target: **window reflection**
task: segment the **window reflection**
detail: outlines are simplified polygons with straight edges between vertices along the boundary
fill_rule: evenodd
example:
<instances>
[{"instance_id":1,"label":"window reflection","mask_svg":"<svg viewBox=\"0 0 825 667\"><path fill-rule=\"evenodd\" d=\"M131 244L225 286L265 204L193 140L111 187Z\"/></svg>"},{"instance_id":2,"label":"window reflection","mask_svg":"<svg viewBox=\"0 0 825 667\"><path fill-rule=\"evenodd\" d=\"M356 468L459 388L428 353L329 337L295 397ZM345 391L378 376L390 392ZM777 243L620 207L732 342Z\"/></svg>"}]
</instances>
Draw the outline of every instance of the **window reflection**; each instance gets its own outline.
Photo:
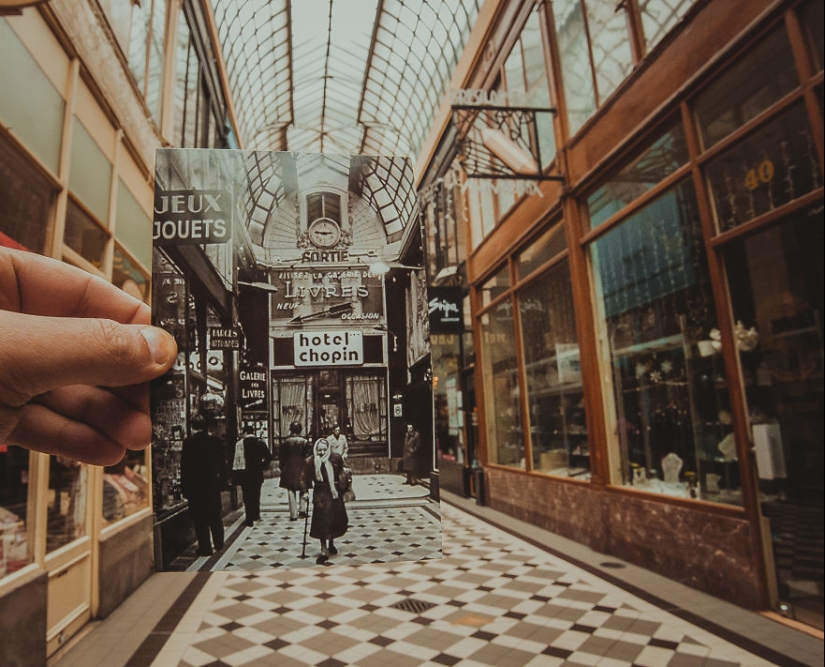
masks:
<instances>
[{"instance_id":1,"label":"window reflection","mask_svg":"<svg viewBox=\"0 0 825 667\"><path fill-rule=\"evenodd\" d=\"M591 227L595 228L667 177L687 161L688 155L683 126L678 124L671 128L642 150L636 158L587 198L587 203Z\"/></svg>"},{"instance_id":2,"label":"window reflection","mask_svg":"<svg viewBox=\"0 0 825 667\"><path fill-rule=\"evenodd\" d=\"M783 28L779 29L761 42L742 60L698 97L694 106L704 146L709 148L755 117L797 86L798 81L789 42Z\"/></svg>"},{"instance_id":3,"label":"window reflection","mask_svg":"<svg viewBox=\"0 0 825 667\"><path fill-rule=\"evenodd\" d=\"M750 137L708 164L707 173L718 223L721 231L726 231L795 199L821 186L822 178L813 138L809 128L806 111L802 104L798 104L759 130Z\"/></svg>"},{"instance_id":4,"label":"window reflection","mask_svg":"<svg viewBox=\"0 0 825 667\"><path fill-rule=\"evenodd\" d=\"M69 198L67 209L64 239L65 244L97 268L101 268L106 245L109 235L77 204Z\"/></svg>"},{"instance_id":5,"label":"window reflection","mask_svg":"<svg viewBox=\"0 0 825 667\"><path fill-rule=\"evenodd\" d=\"M5 138L0 137L0 246L6 237L34 252L44 252L47 230L54 201L56 197L53 189L9 144Z\"/></svg>"},{"instance_id":6,"label":"window reflection","mask_svg":"<svg viewBox=\"0 0 825 667\"><path fill-rule=\"evenodd\" d=\"M695 0L643 0L639 3L647 50L649 51L671 30L692 5Z\"/></svg>"},{"instance_id":7,"label":"window reflection","mask_svg":"<svg viewBox=\"0 0 825 667\"><path fill-rule=\"evenodd\" d=\"M13 445L0 444L0 578L13 573L32 561L32 542L30 538L31 532L28 519L29 471L29 451Z\"/></svg>"},{"instance_id":8,"label":"window reflection","mask_svg":"<svg viewBox=\"0 0 825 667\"><path fill-rule=\"evenodd\" d=\"M148 481L148 471L146 466L145 451L128 452L125 458L117 464L112 466L107 466L104 470L103 498L102 509L104 519L108 522L113 522L131 515L142 509L148 507L150 491Z\"/></svg>"},{"instance_id":9,"label":"window reflection","mask_svg":"<svg viewBox=\"0 0 825 667\"><path fill-rule=\"evenodd\" d=\"M552 4L559 47L561 65L563 73L562 80L565 96L570 134L574 134L596 110L596 101L584 22L580 0L558 0Z\"/></svg>"},{"instance_id":10,"label":"window reflection","mask_svg":"<svg viewBox=\"0 0 825 667\"><path fill-rule=\"evenodd\" d=\"M482 306L488 305L510 287L511 283L510 281L509 266L506 265L483 284L481 288L481 296Z\"/></svg>"},{"instance_id":11,"label":"window reflection","mask_svg":"<svg viewBox=\"0 0 825 667\"><path fill-rule=\"evenodd\" d=\"M59 456L52 456L50 460L48 498L47 539L47 552L51 552L87 534L86 516L87 512L87 488L89 465Z\"/></svg>"},{"instance_id":12,"label":"window reflection","mask_svg":"<svg viewBox=\"0 0 825 667\"><path fill-rule=\"evenodd\" d=\"M517 274L519 278L524 278L567 248L564 226L559 224L543 233L517 256L516 263Z\"/></svg>"}]
</instances>

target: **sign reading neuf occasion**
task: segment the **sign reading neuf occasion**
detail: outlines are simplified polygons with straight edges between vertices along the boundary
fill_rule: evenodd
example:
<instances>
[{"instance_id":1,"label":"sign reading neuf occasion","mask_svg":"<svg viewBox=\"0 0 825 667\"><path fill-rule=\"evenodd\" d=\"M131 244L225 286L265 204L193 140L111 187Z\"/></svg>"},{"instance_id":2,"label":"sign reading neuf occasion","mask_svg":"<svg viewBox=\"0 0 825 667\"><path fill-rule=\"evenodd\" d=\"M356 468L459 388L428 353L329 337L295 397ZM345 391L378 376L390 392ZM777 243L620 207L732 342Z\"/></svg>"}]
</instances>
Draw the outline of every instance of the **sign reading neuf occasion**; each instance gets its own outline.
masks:
<instances>
[{"instance_id":1,"label":"sign reading neuf occasion","mask_svg":"<svg viewBox=\"0 0 825 667\"><path fill-rule=\"evenodd\" d=\"M342 331L309 331L294 334L294 366L330 366L363 365L363 337L360 331Z\"/></svg>"},{"instance_id":2,"label":"sign reading neuf occasion","mask_svg":"<svg viewBox=\"0 0 825 667\"><path fill-rule=\"evenodd\" d=\"M218 244L227 243L231 238L231 196L228 190L158 190L155 195L153 229L153 239L155 244L160 246L181 245Z\"/></svg>"}]
</instances>

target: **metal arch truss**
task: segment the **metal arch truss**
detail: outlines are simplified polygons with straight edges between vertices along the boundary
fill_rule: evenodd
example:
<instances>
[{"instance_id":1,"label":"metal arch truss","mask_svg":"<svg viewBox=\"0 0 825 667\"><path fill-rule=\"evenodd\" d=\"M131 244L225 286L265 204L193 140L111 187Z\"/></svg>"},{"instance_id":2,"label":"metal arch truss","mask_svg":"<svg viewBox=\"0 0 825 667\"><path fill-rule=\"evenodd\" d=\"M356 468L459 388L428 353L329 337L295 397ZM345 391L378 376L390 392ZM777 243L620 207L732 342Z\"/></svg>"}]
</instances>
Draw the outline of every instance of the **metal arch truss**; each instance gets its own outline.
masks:
<instances>
[{"instance_id":1,"label":"metal arch truss","mask_svg":"<svg viewBox=\"0 0 825 667\"><path fill-rule=\"evenodd\" d=\"M480 105L452 105L452 121L457 131L459 158L467 178L479 178L548 181L564 181L564 176L543 174L537 120L538 114L556 114L556 108L540 108Z\"/></svg>"}]
</instances>

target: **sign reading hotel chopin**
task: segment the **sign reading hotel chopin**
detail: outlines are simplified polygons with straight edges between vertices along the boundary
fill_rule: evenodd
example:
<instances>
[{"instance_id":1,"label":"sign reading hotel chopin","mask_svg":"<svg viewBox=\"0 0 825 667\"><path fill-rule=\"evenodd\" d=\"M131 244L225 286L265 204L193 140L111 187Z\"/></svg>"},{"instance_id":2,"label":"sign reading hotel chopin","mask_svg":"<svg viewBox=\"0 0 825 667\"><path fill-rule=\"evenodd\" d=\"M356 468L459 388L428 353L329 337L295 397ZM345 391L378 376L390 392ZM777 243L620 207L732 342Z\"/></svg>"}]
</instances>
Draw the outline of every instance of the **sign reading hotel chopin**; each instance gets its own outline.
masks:
<instances>
[{"instance_id":1,"label":"sign reading hotel chopin","mask_svg":"<svg viewBox=\"0 0 825 667\"><path fill-rule=\"evenodd\" d=\"M350 366L363 364L363 336L361 331L310 331L294 333L294 359L295 366Z\"/></svg>"}]
</instances>

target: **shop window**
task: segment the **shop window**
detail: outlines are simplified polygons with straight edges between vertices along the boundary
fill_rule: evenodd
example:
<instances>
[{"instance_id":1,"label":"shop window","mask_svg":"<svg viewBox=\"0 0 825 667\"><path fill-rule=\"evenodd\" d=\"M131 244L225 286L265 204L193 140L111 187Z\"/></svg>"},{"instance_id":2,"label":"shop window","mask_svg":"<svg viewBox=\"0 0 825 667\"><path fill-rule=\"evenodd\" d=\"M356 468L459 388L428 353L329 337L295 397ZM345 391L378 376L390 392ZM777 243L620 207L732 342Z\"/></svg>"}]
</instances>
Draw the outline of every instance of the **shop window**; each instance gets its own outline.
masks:
<instances>
[{"instance_id":1,"label":"shop window","mask_svg":"<svg viewBox=\"0 0 825 667\"><path fill-rule=\"evenodd\" d=\"M514 328L512 302L511 298L506 298L480 317L480 330L486 422L487 449L490 462L525 469L523 433L516 351L514 343Z\"/></svg>"},{"instance_id":2,"label":"shop window","mask_svg":"<svg viewBox=\"0 0 825 667\"><path fill-rule=\"evenodd\" d=\"M51 186L5 138L0 137L0 246L4 236L32 251L40 253L44 252L56 194Z\"/></svg>"},{"instance_id":3,"label":"shop window","mask_svg":"<svg viewBox=\"0 0 825 667\"><path fill-rule=\"evenodd\" d=\"M151 412L154 424L152 441L153 489L153 507L159 516L182 503L180 480L180 461L183 441L186 436L187 420L185 364L187 352L181 351L173 368L165 375L153 384L151 398ZM164 328L173 334L180 349L188 349L186 318L186 300L187 288L185 276L163 252L156 249L153 255L153 288L152 293L153 323Z\"/></svg>"},{"instance_id":4,"label":"shop window","mask_svg":"<svg viewBox=\"0 0 825 667\"><path fill-rule=\"evenodd\" d=\"M166 20L166 0L145 0L144 2L134 3L128 58L129 67L153 117L159 122L161 110L164 55L164 40Z\"/></svg>"},{"instance_id":5,"label":"shop window","mask_svg":"<svg viewBox=\"0 0 825 667\"><path fill-rule=\"evenodd\" d=\"M524 97L523 107L549 108L551 104L540 23L540 16L538 6L531 13L520 34L519 38L504 65L504 81L508 92L522 93ZM547 167L555 157L555 143L552 114L540 113L536 117L539 150L543 168Z\"/></svg>"},{"instance_id":6,"label":"shop window","mask_svg":"<svg viewBox=\"0 0 825 667\"><path fill-rule=\"evenodd\" d=\"M152 220L138 202L136 198L122 180L118 179L118 185L115 234L117 239L135 258L146 266L150 266L152 245L151 238Z\"/></svg>"},{"instance_id":7,"label":"shop window","mask_svg":"<svg viewBox=\"0 0 825 667\"><path fill-rule=\"evenodd\" d=\"M432 354L434 413L434 424L438 456L464 464L464 449L462 399L459 379L461 346L461 337L457 334L431 334L430 339Z\"/></svg>"},{"instance_id":8,"label":"shop window","mask_svg":"<svg viewBox=\"0 0 825 667\"><path fill-rule=\"evenodd\" d=\"M6 19L0 17L0 62L5 64L0 71L0 120L13 130L15 134L54 174L58 173L65 109L65 103L61 94L55 87L10 27Z\"/></svg>"},{"instance_id":9,"label":"shop window","mask_svg":"<svg viewBox=\"0 0 825 667\"><path fill-rule=\"evenodd\" d=\"M737 458L723 365L719 353L719 338L695 196L690 182L684 182L667 191L593 243L591 249L602 325L608 345L612 372L615 421L622 483L650 492L685 497L704 498L736 504L741 503Z\"/></svg>"},{"instance_id":10,"label":"shop window","mask_svg":"<svg viewBox=\"0 0 825 667\"><path fill-rule=\"evenodd\" d=\"M387 441L386 385L384 376L350 376L345 379L346 385L346 425L347 429L351 428L352 435L356 440L371 441Z\"/></svg>"},{"instance_id":11,"label":"shop window","mask_svg":"<svg viewBox=\"0 0 825 667\"><path fill-rule=\"evenodd\" d=\"M69 179L69 186L71 190L93 215L105 224L109 219L109 208L111 195L112 165L87 130L79 120L75 118L72 144L71 165Z\"/></svg>"},{"instance_id":12,"label":"shop window","mask_svg":"<svg viewBox=\"0 0 825 667\"><path fill-rule=\"evenodd\" d=\"M642 0L639 4L646 46L648 52L675 26L693 4L695 0Z\"/></svg>"},{"instance_id":13,"label":"shop window","mask_svg":"<svg viewBox=\"0 0 825 667\"><path fill-rule=\"evenodd\" d=\"M432 280L440 280L446 276L442 271L454 271L466 258L466 249L465 232L467 220L463 196L456 169L450 171L448 177L427 187L421 198L421 219L427 245L426 257L428 274Z\"/></svg>"},{"instance_id":14,"label":"shop window","mask_svg":"<svg viewBox=\"0 0 825 667\"><path fill-rule=\"evenodd\" d=\"M95 220L74 201L69 199L66 216L66 223L64 237L64 243L97 268L101 268L106 247L109 237L108 233L97 224Z\"/></svg>"},{"instance_id":15,"label":"shop window","mask_svg":"<svg viewBox=\"0 0 825 667\"><path fill-rule=\"evenodd\" d=\"M552 4L558 43L564 93L570 134L574 134L595 111L597 107L584 19L580 0L564 0Z\"/></svg>"},{"instance_id":16,"label":"shop window","mask_svg":"<svg viewBox=\"0 0 825 667\"><path fill-rule=\"evenodd\" d=\"M736 341L746 401L763 516L769 520L780 601L792 605L796 619L817 619L821 627L823 564L822 557L801 560L788 557L789 546L821 540L823 485L823 410L823 269L822 256L823 240L822 201L809 209L800 211L772 226L725 245L724 256L737 335Z\"/></svg>"},{"instance_id":17,"label":"shop window","mask_svg":"<svg viewBox=\"0 0 825 667\"><path fill-rule=\"evenodd\" d=\"M798 80L791 50L784 28L780 28L759 42L755 48L705 91L697 97L694 107L704 147L709 148L758 115L798 86Z\"/></svg>"},{"instance_id":18,"label":"shop window","mask_svg":"<svg viewBox=\"0 0 825 667\"><path fill-rule=\"evenodd\" d=\"M637 157L619 171L587 198L587 206L591 228L597 227L660 182L688 161L688 154L683 127L678 122L641 150Z\"/></svg>"},{"instance_id":19,"label":"shop window","mask_svg":"<svg viewBox=\"0 0 825 667\"><path fill-rule=\"evenodd\" d=\"M105 467L104 474L102 512L105 521L111 523L131 515L148 507L150 491L148 481L148 473L145 460L145 450L133 452L128 452L125 458L116 465Z\"/></svg>"},{"instance_id":20,"label":"shop window","mask_svg":"<svg viewBox=\"0 0 825 667\"><path fill-rule=\"evenodd\" d=\"M314 426L313 400L315 381L315 376L273 377L273 425L275 442L279 442L290 435L289 427L292 422L297 422L301 424L307 437L321 437L311 432Z\"/></svg>"},{"instance_id":21,"label":"shop window","mask_svg":"<svg viewBox=\"0 0 825 667\"><path fill-rule=\"evenodd\" d=\"M145 271L140 268L135 261L116 244L114 251L112 273L112 283L130 295L143 301L147 301L149 294L149 278Z\"/></svg>"},{"instance_id":22,"label":"shop window","mask_svg":"<svg viewBox=\"0 0 825 667\"><path fill-rule=\"evenodd\" d=\"M198 147L197 141L198 111L197 113L200 71L197 53L188 23L182 13L178 22L178 30L176 52L176 67L174 95L173 141L178 142L180 147Z\"/></svg>"},{"instance_id":23,"label":"shop window","mask_svg":"<svg viewBox=\"0 0 825 667\"><path fill-rule=\"evenodd\" d=\"M789 498L807 503L821 504L823 484L823 271L822 256L823 240L822 203L813 208L796 214L783 223L727 245L724 252L737 335L737 345L749 411L750 423L763 499Z\"/></svg>"},{"instance_id":24,"label":"shop window","mask_svg":"<svg viewBox=\"0 0 825 667\"><path fill-rule=\"evenodd\" d=\"M29 451L13 445L0 444L0 578L11 574L32 562L32 543L30 539L31 532L28 519L29 509L28 501L29 493Z\"/></svg>"},{"instance_id":25,"label":"shop window","mask_svg":"<svg viewBox=\"0 0 825 667\"><path fill-rule=\"evenodd\" d=\"M579 350L577 339L569 264L564 260L527 286L518 291L518 302L527 386L530 443L534 470L557 475L589 478L590 463Z\"/></svg>"},{"instance_id":26,"label":"shop window","mask_svg":"<svg viewBox=\"0 0 825 667\"><path fill-rule=\"evenodd\" d=\"M822 185L822 175L812 134L804 105L799 103L708 164L706 170L720 231L727 231L808 193Z\"/></svg>"},{"instance_id":27,"label":"shop window","mask_svg":"<svg viewBox=\"0 0 825 667\"><path fill-rule=\"evenodd\" d=\"M564 225L558 224L542 234L517 255L515 263L518 278L524 278L528 276L534 271L567 248Z\"/></svg>"},{"instance_id":28,"label":"shop window","mask_svg":"<svg viewBox=\"0 0 825 667\"><path fill-rule=\"evenodd\" d=\"M587 0L586 4L589 36L597 87L597 93L600 106L611 95L632 70L633 63L627 17L624 11L616 11L623 6L596 0Z\"/></svg>"},{"instance_id":29,"label":"shop window","mask_svg":"<svg viewBox=\"0 0 825 667\"><path fill-rule=\"evenodd\" d=\"M812 53L812 59L814 67L814 71L821 71L825 60L824 49L825 36L821 28L825 20L823 16L825 13L825 8L820 0L808 0L808 2L803 3L799 9L801 21L809 41Z\"/></svg>"},{"instance_id":30,"label":"shop window","mask_svg":"<svg viewBox=\"0 0 825 667\"><path fill-rule=\"evenodd\" d=\"M87 517L87 490L89 469L89 465L59 456L50 456L49 481L47 496L48 503L47 516L47 554L52 552L67 544L88 534Z\"/></svg>"},{"instance_id":31,"label":"shop window","mask_svg":"<svg viewBox=\"0 0 825 667\"><path fill-rule=\"evenodd\" d=\"M574 134L630 73L633 63L627 18L623 11L617 11L616 4L587 0L564 0L552 4L560 55L563 84L568 114L570 133Z\"/></svg>"},{"instance_id":32,"label":"shop window","mask_svg":"<svg viewBox=\"0 0 825 667\"><path fill-rule=\"evenodd\" d=\"M510 266L506 265L485 282L480 289L482 308L488 305L507 290L511 285L509 267Z\"/></svg>"}]
</instances>

